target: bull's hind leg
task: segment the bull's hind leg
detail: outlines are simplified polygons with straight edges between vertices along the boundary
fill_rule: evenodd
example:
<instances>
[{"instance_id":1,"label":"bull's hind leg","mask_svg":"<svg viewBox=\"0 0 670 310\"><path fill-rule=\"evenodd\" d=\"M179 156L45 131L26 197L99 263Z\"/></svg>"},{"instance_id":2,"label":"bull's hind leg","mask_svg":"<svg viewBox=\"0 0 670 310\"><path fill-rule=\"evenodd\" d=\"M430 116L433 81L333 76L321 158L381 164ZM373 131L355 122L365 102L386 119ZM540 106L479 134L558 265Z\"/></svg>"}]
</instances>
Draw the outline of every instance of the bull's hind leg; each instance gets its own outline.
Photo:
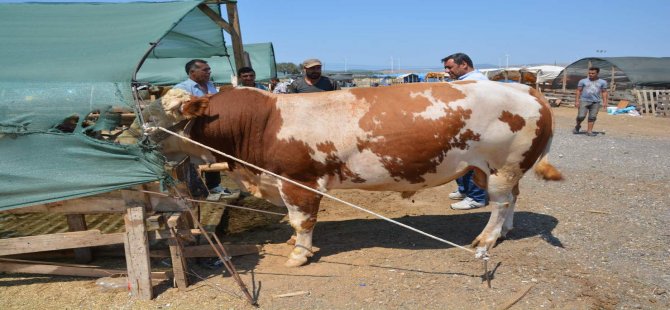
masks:
<instances>
[{"instance_id":1,"label":"bull's hind leg","mask_svg":"<svg viewBox=\"0 0 670 310\"><path fill-rule=\"evenodd\" d=\"M306 190L287 182L281 182L279 189L282 197L289 213L289 220L291 225L295 231L295 244L285 264L288 267L295 267L303 265L307 262L308 258L312 256L312 233L317 220L317 215L320 201L322 196Z\"/></svg>"},{"instance_id":2,"label":"bull's hind leg","mask_svg":"<svg viewBox=\"0 0 670 310\"><path fill-rule=\"evenodd\" d=\"M508 232L513 229L513 224L514 212L517 200L517 198L519 194L519 187L518 182L517 184L512 190L512 201L511 201L509 206L509 210L504 221L501 233L501 237L506 237Z\"/></svg>"},{"instance_id":3,"label":"bull's hind leg","mask_svg":"<svg viewBox=\"0 0 670 310\"><path fill-rule=\"evenodd\" d=\"M473 242L472 246L477 248L478 255L482 254L494 246L498 239L512 229L514 208L516 197L516 192L518 195L518 182L523 174L517 169L511 168L505 168L497 171L496 174L489 176L488 183L488 191L490 203L492 209L490 218L485 228Z\"/></svg>"}]
</instances>

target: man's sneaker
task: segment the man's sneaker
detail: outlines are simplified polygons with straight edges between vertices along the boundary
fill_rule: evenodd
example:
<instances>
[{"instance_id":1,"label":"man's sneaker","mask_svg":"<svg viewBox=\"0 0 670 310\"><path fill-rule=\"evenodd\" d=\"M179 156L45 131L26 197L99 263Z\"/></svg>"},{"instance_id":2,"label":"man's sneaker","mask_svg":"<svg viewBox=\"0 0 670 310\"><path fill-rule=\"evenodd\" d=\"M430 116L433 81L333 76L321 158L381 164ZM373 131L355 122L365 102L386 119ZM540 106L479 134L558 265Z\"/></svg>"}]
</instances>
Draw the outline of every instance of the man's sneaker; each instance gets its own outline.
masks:
<instances>
[{"instance_id":1,"label":"man's sneaker","mask_svg":"<svg viewBox=\"0 0 670 310\"><path fill-rule=\"evenodd\" d=\"M578 134L580 130L580 126L575 126L575 127L572 132L574 134Z\"/></svg>"},{"instance_id":2,"label":"man's sneaker","mask_svg":"<svg viewBox=\"0 0 670 310\"><path fill-rule=\"evenodd\" d=\"M451 204L451 208L455 210L467 210L472 209L481 208L485 206L485 204L476 201L469 197L466 197L466 198L459 202Z\"/></svg>"},{"instance_id":3,"label":"man's sneaker","mask_svg":"<svg viewBox=\"0 0 670 310\"><path fill-rule=\"evenodd\" d=\"M448 199L449 198L453 200L462 200L466 198L466 195L457 190L448 195Z\"/></svg>"},{"instance_id":4,"label":"man's sneaker","mask_svg":"<svg viewBox=\"0 0 670 310\"><path fill-rule=\"evenodd\" d=\"M209 193L212 194L220 194L223 196L229 196L233 194L228 188L223 187L219 185L211 189L209 189Z\"/></svg>"}]
</instances>

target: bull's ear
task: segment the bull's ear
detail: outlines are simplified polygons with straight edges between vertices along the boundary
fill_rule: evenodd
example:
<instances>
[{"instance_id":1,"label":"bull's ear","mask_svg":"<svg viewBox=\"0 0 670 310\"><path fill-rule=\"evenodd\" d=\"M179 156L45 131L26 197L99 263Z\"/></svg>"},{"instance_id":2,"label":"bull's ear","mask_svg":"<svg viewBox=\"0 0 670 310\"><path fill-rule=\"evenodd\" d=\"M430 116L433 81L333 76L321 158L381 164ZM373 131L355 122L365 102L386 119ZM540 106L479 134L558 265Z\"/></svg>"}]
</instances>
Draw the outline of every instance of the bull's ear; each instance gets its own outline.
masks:
<instances>
[{"instance_id":1,"label":"bull's ear","mask_svg":"<svg viewBox=\"0 0 670 310\"><path fill-rule=\"evenodd\" d=\"M205 97L196 97L192 96L191 99L183 103L182 104L182 115L187 118L192 118L204 115L209 105L209 98Z\"/></svg>"}]
</instances>

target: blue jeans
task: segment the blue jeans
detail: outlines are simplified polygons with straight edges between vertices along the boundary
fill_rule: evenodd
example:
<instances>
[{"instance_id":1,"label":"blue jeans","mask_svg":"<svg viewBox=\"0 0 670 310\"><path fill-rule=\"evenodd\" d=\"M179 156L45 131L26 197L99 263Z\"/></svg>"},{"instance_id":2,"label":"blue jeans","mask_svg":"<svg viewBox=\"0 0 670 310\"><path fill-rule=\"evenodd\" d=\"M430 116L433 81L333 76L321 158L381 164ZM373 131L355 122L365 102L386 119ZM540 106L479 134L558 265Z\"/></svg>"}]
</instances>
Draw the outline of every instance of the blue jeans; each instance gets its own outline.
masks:
<instances>
[{"instance_id":1,"label":"blue jeans","mask_svg":"<svg viewBox=\"0 0 670 310\"><path fill-rule=\"evenodd\" d=\"M471 170L461 177L456 179L458 186L458 191L464 194L477 202L485 204L489 203L488 202L488 196L486 190L480 188L475 184L474 179L474 170Z\"/></svg>"}]
</instances>

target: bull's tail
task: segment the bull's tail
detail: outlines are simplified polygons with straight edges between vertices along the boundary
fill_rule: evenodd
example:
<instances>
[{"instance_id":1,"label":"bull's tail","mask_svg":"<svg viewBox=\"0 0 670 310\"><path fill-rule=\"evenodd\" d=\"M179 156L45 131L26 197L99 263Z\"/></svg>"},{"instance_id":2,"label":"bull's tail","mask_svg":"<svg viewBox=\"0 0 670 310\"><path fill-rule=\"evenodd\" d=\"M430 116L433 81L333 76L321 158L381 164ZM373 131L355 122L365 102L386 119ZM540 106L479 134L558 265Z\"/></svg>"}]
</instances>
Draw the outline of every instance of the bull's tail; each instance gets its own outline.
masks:
<instances>
[{"instance_id":1,"label":"bull's tail","mask_svg":"<svg viewBox=\"0 0 670 310\"><path fill-rule=\"evenodd\" d=\"M540 157L538 162L534 165L534 170L537 176L547 181L559 181L564 179L561 172L557 168L550 164L548 159L548 155L550 148L551 142L551 138L550 138L543 152Z\"/></svg>"}]
</instances>

